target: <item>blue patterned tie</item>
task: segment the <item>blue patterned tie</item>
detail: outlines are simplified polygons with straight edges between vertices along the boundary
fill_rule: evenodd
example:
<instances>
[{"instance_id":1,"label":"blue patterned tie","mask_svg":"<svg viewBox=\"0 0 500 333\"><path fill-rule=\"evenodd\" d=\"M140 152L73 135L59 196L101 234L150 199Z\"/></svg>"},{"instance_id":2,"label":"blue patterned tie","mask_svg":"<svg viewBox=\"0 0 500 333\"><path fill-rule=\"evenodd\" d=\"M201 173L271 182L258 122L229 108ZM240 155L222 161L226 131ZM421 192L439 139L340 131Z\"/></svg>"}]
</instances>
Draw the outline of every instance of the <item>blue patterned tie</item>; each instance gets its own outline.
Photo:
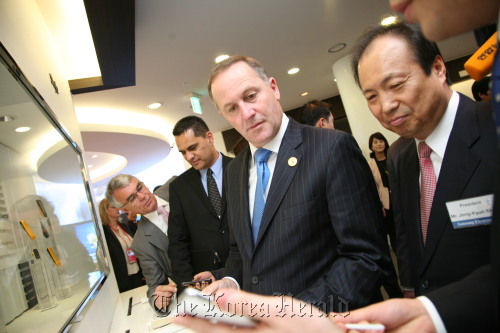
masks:
<instances>
[{"instance_id":1,"label":"blue patterned tie","mask_svg":"<svg viewBox=\"0 0 500 333\"><path fill-rule=\"evenodd\" d=\"M267 161L272 151L262 148L258 148L255 153L255 157L257 169L257 181L254 204L253 211L252 225L253 241L255 245L257 238L265 205L265 200L264 196L266 187L269 180L270 172L267 166Z\"/></svg>"}]
</instances>

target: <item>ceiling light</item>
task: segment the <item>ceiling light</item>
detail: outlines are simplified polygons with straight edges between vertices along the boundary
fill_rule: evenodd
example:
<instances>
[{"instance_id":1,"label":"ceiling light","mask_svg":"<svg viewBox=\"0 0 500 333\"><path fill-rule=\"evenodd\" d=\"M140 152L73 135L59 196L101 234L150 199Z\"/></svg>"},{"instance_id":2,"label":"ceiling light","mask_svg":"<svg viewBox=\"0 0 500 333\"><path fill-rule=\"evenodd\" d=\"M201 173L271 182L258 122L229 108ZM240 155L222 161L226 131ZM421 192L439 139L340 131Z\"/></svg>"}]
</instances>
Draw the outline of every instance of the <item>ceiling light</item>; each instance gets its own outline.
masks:
<instances>
[{"instance_id":1,"label":"ceiling light","mask_svg":"<svg viewBox=\"0 0 500 333\"><path fill-rule=\"evenodd\" d=\"M68 80L82 79L87 78L100 77L101 73L89 24L84 2L83 0L76 0L72 1L44 1L37 3L45 17L45 21L52 32L52 36L59 47L59 51L63 60L62 65L65 71L65 75Z\"/></svg>"},{"instance_id":2,"label":"ceiling light","mask_svg":"<svg viewBox=\"0 0 500 333\"><path fill-rule=\"evenodd\" d=\"M387 15L383 17L382 18L380 22L381 25L386 26L390 25L396 22L397 18L396 16L392 15Z\"/></svg>"},{"instance_id":3,"label":"ceiling light","mask_svg":"<svg viewBox=\"0 0 500 333\"><path fill-rule=\"evenodd\" d=\"M191 104L191 105L193 112L194 112L198 114L202 114L202 110L200 100L200 95L193 93L189 96Z\"/></svg>"},{"instance_id":4,"label":"ceiling light","mask_svg":"<svg viewBox=\"0 0 500 333\"><path fill-rule=\"evenodd\" d=\"M0 116L0 122L8 122L13 120L14 118L14 117L6 115L4 116Z\"/></svg>"},{"instance_id":5,"label":"ceiling light","mask_svg":"<svg viewBox=\"0 0 500 333\"><path fill-rule=\"evenodd\" d=\"M328 49L328 53L335 53L340 51L344 49L347 45L347 44L342 42L334 45Z\"/></svg>"},{"instance_id":6,"label":"ceiling light","mask_svg":"<svg viewBox=\"0 0 500 333\"><path fill-rule=\"evenodd\" d=\"M94 165L90 164L88 166L89 170L91 168L93 168L93 166Z\"/></svg>"},{"instance_id":7,"label":"ceiling light","mask_svg":"<svg viewBox=\"0 0 500 333\"><path fill-rule=\"evenodd\" d=\"M98 156L99 155L95 154L90 157L94 158L97 158Z\"/></svg>"},{"instance_id":8,"label":"ceiling light","mask_svg":"<svg viewBox=\"0 0 500 333\"><path fill-rule=\"evenodd\" d=\"M148 108L154 110L152 109L157 109L161 107L162 105L162 103L158 102L154 102L156 103L153 103L149 105L148 104Z\"/></svg>"},{"instance_id":9,"label":"ceiling light","mask_svg":"<svg viewBox=\"0 0 500 333\"><path fill-rule=\"evenodd\" d=\"M219 56L214 59L215 63L219 63L223 61L228 58L229 58L229 55L221 55Z\"/></svg>"},{"instance_id":10,"label":"ceiling light","mask_svg":"<svg viewBox=\"0 0 500 333\"><path fill-rule=\"evenodd\" d=\"M306 92L301 93L301 96L307 96L309 94L306 90Z\"/></svg>"},{"instance_id":11,"label":"ceiling light","mask_svg":"<svg viewBox=\"0 0 500 333\"><path fill-rule=\"evenodd\" d=\"M294 68L290 68L292 69L288 70L288 74L292 75L297 73L301 70L300 69L296 67Z\"/></svg>"},{"instance_id":12,"label":"ceiling light","mask_svg":"<svg viewBox=\"0 0 500 333\"><path fill-rule=\"evenodd\" d=\"M19 127L15 129L15 131L20 133L29 131L32 129L29 127Z\"/></svg>"}]
</instances>

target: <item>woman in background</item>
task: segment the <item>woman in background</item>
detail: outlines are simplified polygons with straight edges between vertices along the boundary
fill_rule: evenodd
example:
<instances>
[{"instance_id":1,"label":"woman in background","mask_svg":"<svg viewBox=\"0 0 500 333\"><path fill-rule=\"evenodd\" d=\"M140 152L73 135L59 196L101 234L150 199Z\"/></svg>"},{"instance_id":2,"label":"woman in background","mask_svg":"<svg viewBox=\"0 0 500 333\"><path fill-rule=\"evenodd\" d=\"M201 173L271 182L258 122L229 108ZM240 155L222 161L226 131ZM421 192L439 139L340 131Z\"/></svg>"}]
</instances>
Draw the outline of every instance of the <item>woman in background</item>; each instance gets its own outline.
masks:
<instances>
[{"instance_id":1,"label":"woman in background","mask_svg":"<svg viewBox=\"0 0 500 333\"><path fill-rule=\"evenodd\" d=\"M133 231L125 224L119 223L120 211L109 203L108 199L103 199L99 205L99 211L107 244L119 290L121 292L127 291L141 286L145 284L139 264L135 255L130 249L133 238Z\"/></svg>"},{"instance_id":2,"label":"woman in background","mask_svg":"<svg viewBox=\"0 0 500 333\"><path fill-rule=\"evenodd\" d=\"M390 201L390 194L387 161L387 153L389 146L387 139L379 132L375 132L369 138L369 147L372 152L370 155L369 165L373 175L377 188L380 200L384 218L384 225L385 233L389 235L391 248L396 250L396 235L394 221ZM397 297L402 297L402 292L397 280L397 276L394 267L392 267L390 275L383 283L383 286L390 298Z\"/></svg>"}]
</instances>

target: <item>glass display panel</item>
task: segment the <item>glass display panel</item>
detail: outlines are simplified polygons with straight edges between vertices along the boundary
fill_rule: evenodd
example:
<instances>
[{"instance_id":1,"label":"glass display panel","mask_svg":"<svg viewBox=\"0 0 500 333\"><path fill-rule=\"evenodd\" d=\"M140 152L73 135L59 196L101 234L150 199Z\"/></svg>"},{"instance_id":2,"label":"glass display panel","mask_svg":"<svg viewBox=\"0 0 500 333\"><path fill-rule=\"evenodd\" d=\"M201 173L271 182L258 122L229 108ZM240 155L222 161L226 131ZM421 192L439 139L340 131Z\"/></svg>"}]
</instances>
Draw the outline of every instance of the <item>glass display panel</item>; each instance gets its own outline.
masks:
<instances>
[{"instance_id":1,"label":"glass display panel","mask_svg":"<svg viewBox=\"0 0 500 333\"><path fill-rule=\"evenodd\" d=\"M47 105L30 84L4 48L0 45L0 234L0 332L51 332L64 331L104 280L107 270L101 244L102 240L90 194L90 189L86 179L80 150L62 128Z\"/></svg>"}]
</instances>

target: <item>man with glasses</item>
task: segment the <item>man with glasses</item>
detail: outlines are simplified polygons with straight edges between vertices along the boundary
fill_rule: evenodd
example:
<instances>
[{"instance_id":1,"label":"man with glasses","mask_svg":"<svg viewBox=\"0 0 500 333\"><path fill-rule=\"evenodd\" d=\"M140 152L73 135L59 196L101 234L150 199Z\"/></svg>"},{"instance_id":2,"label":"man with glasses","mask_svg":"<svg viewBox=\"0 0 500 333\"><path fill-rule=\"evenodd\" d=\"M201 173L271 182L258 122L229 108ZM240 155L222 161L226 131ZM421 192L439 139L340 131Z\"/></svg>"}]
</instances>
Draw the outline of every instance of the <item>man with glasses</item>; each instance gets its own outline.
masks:
<instances>
[{"instance_id":1,"label":"man with glasses","mask_svg":"<svg viewBox=\"0 0 500 333\"><path fill-rule=\"evenodd\" d=\"M168 282L171 275L170 261L167 254L168 244L167 232L168 228L168 214L169 206L168 202L150 192L148 188L134 176L123 174L119 174L111 179L107 186L106 197L113 206L141 215L137 230L133 240L131 248L139 260L148 287L147 296L152 307L160 314L167 314L167 308L171 302L171 298L177 291L176 284Z\"/></svg>"}]
</instances>

